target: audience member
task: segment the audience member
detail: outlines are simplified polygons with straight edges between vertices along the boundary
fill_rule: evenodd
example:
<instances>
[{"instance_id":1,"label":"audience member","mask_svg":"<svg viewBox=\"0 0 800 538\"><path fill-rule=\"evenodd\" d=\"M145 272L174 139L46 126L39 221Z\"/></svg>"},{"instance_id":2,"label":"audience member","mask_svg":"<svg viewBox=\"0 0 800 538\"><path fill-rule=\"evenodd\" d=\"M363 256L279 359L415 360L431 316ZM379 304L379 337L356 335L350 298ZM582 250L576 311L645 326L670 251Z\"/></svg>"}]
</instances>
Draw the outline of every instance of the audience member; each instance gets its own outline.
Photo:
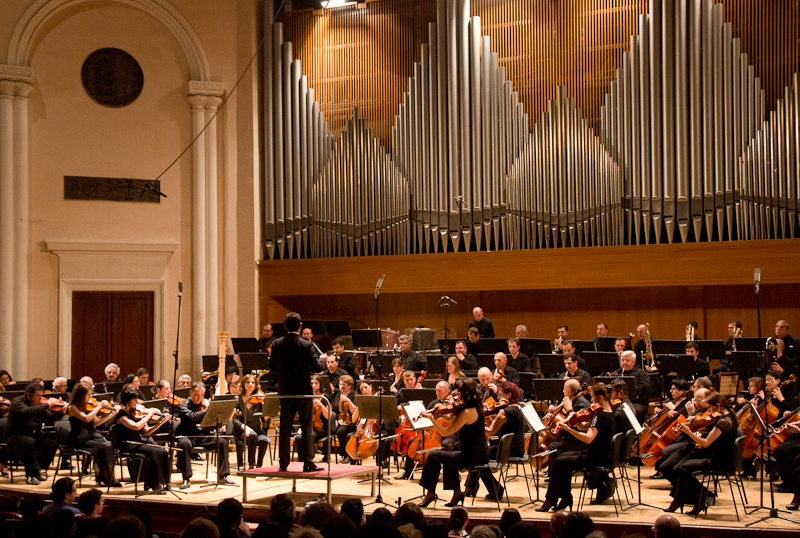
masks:
<instances>
[{"instance_id":1,"label":"audience member","mask_svg":"<svg viewBox=\"0 0 800 538\"><path fill-rule=\"evenodd\" d=\"M344 501L341 507L340 512L341 514L346 516L354 523L356 527L362 526L365 522L365 517L363 504L361 500L356 498L352 498Z\"/></svg>"},{"instance_id":2,"label":"audience member","mask_svg":"<svg viewBox=\"0 0 800 538\"><path fill-rule=\"evenodd\" d=\"M340 514L329 520L320 531L324 538L350 538L353 534L357 526L348 516Z\"/></svg>"},{"instance_id":3,"label":"audience member","mask_svg":"<svg viewBox=\"0 0 800 538\"><path fill-rule=\"evenodd\" d=\"M29 521L41 514L45 504L41 496L33 493L28 493L20 499L19 512L25 521Z\"/></svg>"},{"instance_id":4,"label":"audience member","mask_svg":"<svg viewBox=\"0 0 800 538\"><path fill-rule=\"evenodd\" d=\"M216 525L209 519L202 517L198 517L189 522L178 537L181 538L220 538L219 531Z\"/></svg>"},{"instance_id":5,"label":"audience member","mask_svg":"<svg viewBox=\"0 0 800 538\"><path fill-rule=\"evenodd\" d=\"M522 521L518 521L511 526L505 533L505 538L540 538L540 532L532 522Z\"/></svg>"},{"instance_id":6,"label":"audience member","mask_svg":"<svg viewBox=\"0 0 800 538\"><path fill-rule=\"evenodd\" d=\"M74 534L74 522L75 514L69 510L61 509L49 516L51 525L49 538L72 538Z\"/></svg>"},{"instance_id":7,"label":"audience member","mask_svg":"<svg viewBox=\"0 0 800 538\"><path fill-rule=\"evenodd\" d=\"M506 535L511 526L522 520L521 516L519 512L516 508L508 508L504 510L501 516L500 523L500 527L504 534Z\"/></svg>"},{"instance_id":8,"label":"audience member","mask_svg":"<svg viewBox=\"0 0 800 538\"><path fill-rule=\"evenodd\" d=\"M87 536L102 536L105 529L109 522L108 518L102 516L104 504L101 490L93 488L82 493L78 500L78 506L83 516L75 518L75 537L80 538Z\"/></svg>"},{"instance_id":9,"label":"audience member","mask_svg":"<svg viewBox=\"0 0 800 538\"><path fill-rule=\"evenodd\" d=\"M448 538L448 528L442 521L434 519L427 519L420 530L423 538Z\"/></svg>"},{"instance_id":10,"label":"audience member","mask_svg":"<svg viewBox=\"0 0 800 538\"><path fill-rule=\"evenodd\" d=\"M498 525L494 524L489 524L488 526L494 533L497 538L504 538L504 536L503 532Z\"/></svg>"},{"instance_id":11,"label":"audience member","mask_svg":"<svg viewBox=\"0 0 800 538\"><path fill-rule=\"evenodd\" d=\"M300 525L304 527L310 526L320 531L327 522L337 516L338 514L334 507L329 503L322 501L307 505L300 516Z\"/></svg>"},{"instance_id":12,"label":"audience member","mask_svg":"<svg viewBox=\"0 0 800 538\"><path fill-rule=\"evenodd\" d=\"M382 538L402 538L402 533L392 525L387 523L370 523L358 528L353 535L353 538L372 538L379 536ZM388 510L384 508L380 508L375 511L382 510ZM386 516L378 516L382 518Z\"/></svg>"},{"instance_id":13,"label":"audience member","mask_svg":"<svg viewBox=\"0 0 800 538\"><path fill-rule=\"evenodd\" d=\"M553 538L562 538L567 518L570 512L563 510L554 513L551 518L550 523L551 534Z\"/></svg>"},{"instance_id":14,"label":"audience member","mask_svg":"<svg viewBox=\"0 0 800 538\"><path fill-rule=\"evenodd\" d=\"M471 534L471 538L497 538L495 533L489 526L485 525L479 525L474 527Z\"/></svg>"},{"instance_id":15,"label":"audience member","mask_svg":"<svg viewBox=\"0 0 800 538\"><path fill-rule=\"evenodd\" d=\"M136 517L129 515L125 515L113 519L107 524L103 533L102 538L146 538L146 530L144 524ZM194 538L194 535L189 535Z\"/></svg>"},{"instance_id":16,"label":"audience member","mask_svg":"<svg viewBox=\"0 0 800 538\"><path fill-rule=\"evenodd\" d=\"M145 527L147 538L158 538L158 535L154 534L152 530L152 517L149 511L145 508L143 506L134 504L128 509L128 515L133 516L140 520Z\"/></svg>"},{"instance_id":17,"label":"audience member","mask_svg":"<svg viewBox=\"0 0 800 538\"><path fill-rule=\"evenodd\" d=\"M469 521L468 512L463 506L456 506L451 509L450 516L450 536L455 537L470 537L466 530L466 527Z\"/></svg>"},{"instance_id":18,"label":"audience member","mask_svg":"<svg viewBox=\"0 0 800 538\"><path fill-rule=\"evenodd\" d=\"M605 532L601 530L595 530L587 535L586 538L608 538ZM647 538L643 535L632 534L634 535L627 535L627 538Z\"/></svg>"},{"instance_id":19,"label":"audience member","mask_svg":"<svg viewBox=\"0 0 800 538\"><path fill-rule=\"evenodd\" d=\"M655 521L653 528L655 538L681 538L682 532L679 520L673 516L669 515L660 515Z\"/></svg>"},{"instance_id":20,"label":"audience member","mask_svg":"<svg viewBox=\"0 0 800 538\"><path fill-rule=\"evenodd\" d=\"M51 494L53 502L45 507L42 512L45 515L52 515L61 510L67 510L76 515L81 513L78 508L71 506L77 496L77 487L75 481L67 476L59 479L53 484Z\"/></svg>"},{"instance_id":21,"label":"audience member","mask_svg":"<svg viewBox=\"0 0 800 538\"><path fill-rule=\"evenodd\" d=\"M409 523L413 525L415 529L420 529L424 521L424 516L420 507L414 503L405 503L397 510L394 516L394 525L399 528L401 526Z\"/></svg>"},{"instance_id":22,"label":"audience member","mask_svg":"<svg viewBox=\"0 0 800 538\"><path fill-rule=\"evenodd\" d=\"M562 538L586 538L587 535L595 530L594 524L591 518L586 513L580 512L570 512L564 525Z\"/></svg>"},{"instance_id":23,"label":"audience member","mask_svg":"<svg viewBox=\"0 0 800 538\"><path fill-rule=\"evenodd\" d=\"M293 496L287 493L283 493L274 496L271 501L270 506L270 515L269 520L279 525L282 530L281 535L285 537L289 535L293 528L300 528L295 525L296 509L296 505Z\"/></svg>"},{"instance_id":24,"label":"audience member","mask_svg":"<svg viewBox=\"0 0 800 538\"><path fill-rule=\"evenodd\" d=\"M230 538L249 537L251 534L248 526L244 523L243 516L243 507L240 501L234 498L228 498L223 500L218 504L217 513L217 517L220 534L220 538Z\"/></svg>"},{"instance_id":25,"label":"audience member","mask_svg":"<svg viewBox=\"0 0 800 538\"><path fill-rule=\"evenodd\" d=\"M391 525L393 518L393 514L386 508L382 507L377 509L372 513L371 522L373 524L384 524Z\"/></svg>"}]
</instances>

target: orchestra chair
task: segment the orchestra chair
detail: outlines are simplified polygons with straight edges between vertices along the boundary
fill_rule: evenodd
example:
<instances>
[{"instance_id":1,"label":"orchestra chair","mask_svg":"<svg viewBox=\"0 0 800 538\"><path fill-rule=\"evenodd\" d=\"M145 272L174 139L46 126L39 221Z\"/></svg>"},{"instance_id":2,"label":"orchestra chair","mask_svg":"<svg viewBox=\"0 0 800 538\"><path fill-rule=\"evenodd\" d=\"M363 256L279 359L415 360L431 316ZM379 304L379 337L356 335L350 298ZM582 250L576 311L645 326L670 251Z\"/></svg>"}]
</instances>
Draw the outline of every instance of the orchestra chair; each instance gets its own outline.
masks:
<instances>
[{"instance_id":1,"label":"orchestra chair","mask_svg":"<svg viewBox=\"0 0 800 538\"><path fill-rule=\"evenodd\" d=\"M92 458L91 453L87 450L75 448L67 446L67 441L71 430L71 426L68 420L60 420L55 423L56 442L58 446L59 458L53 474L53 484L55 483L59 471L64 461L71 463L72 457L75 457L77 461L78 477L78 484L81 488L81 482L84 472ZM72 468L70 468L70 476L72 476Z\"/></svg>"},{"instance_id":2,"label":"orchestra chair","mask_svg":"<svg viewBox=\"0 0 800 538\"><path fill-rule=\"evenodd\" d=\"M719 383L718 392L727 399L729 403L733 402L739 393L739 383L740 377L738 372L721 372L718 374Z\"/></svg>"},{"instance_id":3,"label":"orchestra chair","mask_svg":"<svg viewBox=\"0 0 800 538\"><path fill-rule=\"evenodd\" d=\"M626 463L631 456L636 439L636 435L634 429L629 429L624 434L621 444L619 459L615 464L615 469L619 472L619 477L626 499L626 503L630 505L630 499L634 499L632 485L635 480L630 477ZM626 484L628 489L624 489ZM627 495L630 491L630 497Z\"/></svg>"},{"instance_id":4,"label":"orchestra chair","mask_svg":"<svg viewBox=\"0 0 800 538\"><path fill-rule=\"evenodd\" d=\"M532 466L532 456L536 453L538 436L536 433L532 432L527 451L520 457L508 457L508 465L515 465L515 475L506 477L506 482L520 477L519 472L520 464L522 467L523 473L522 477L524 477L530 501L533 501L530 490L529 482L533 477L533 470L530 479L527 475L526 464L531 463Z\"/></svg>"},{"instance_id":5,"label":"orchestra chair","mask_svg":"<svg viewBox=\"0 0 800 538\"><path fill-rule=\"evenodd\" d=\"M734 441L734 460L732 468L724 470L709 470L696 472L695 475L702 475L701 480L702 486L710 491L714 494L713 501L714 506L718 496L719 482L723 481L727 481L730 488L737 520L740 521L736 499L733 489L733 485L736 484L742 504L743 510L746 514L747 497L743 481L739 475L742 470L744 444L746 439L746 435L741 435L741 429L739 429L740 436ZM703 514L707 515L708 507L708 500ZM713 482L714 487L713 491L709 488ZM694 517L697 518L700 512Z\"/></svg>"},{"instance_id":6,"label":"orchestra chair","mask_svg":"<svg viewBox=\"0 0 800 538\"><path fill-rule=\"evenodd\" d=\"M494 475L495 472L499 472L498 481L503 490L506 497L508 506L510 507L510 499L506 480L506 476L509 466L509 456L514 434L509 432L500 439L498 452L495 460L491 460L485 464L475 465L467 468L468 473L467 478L467 483L474 473L479 474L483 471L488 470ZM479 488L477 485L472 493L472 504L473 504ZM500 499L494 491L497 505L498 511L502 511L500 504Z\"/></svg>"},{"instance_id":7,"label":"orchestra chair","mask_svg":"<svg viewBox=\"0 0 800 538\"><path fill-rule=\"evenodd\" d=\"M572 472L573 476L578 473L583 474L578 500L578 506L577 510L581 510L585 499L586 493L589 490L586 478L588 474L603 474L607 475L613 484L612 502L613 502L617 516L619 515L619 510L623 507L618 494L618 478L616 474L616 470L620 465L621 460L624 466L624 461L621 457L621 452L623 437L624 433L617 433L612 437L611 448L612 461L610 467L595 466L576 469ZM619 502L619 509L616 503Z\"/></svg>"},{"instance_id":8,"label":"orchestra chair","mask_svg":"<svg viewBox=\"0 0 800 538\"><path fill-rule=\"evenodd\" d=\"M134 461L137 470L135 480L129 468L130 481L134 482L135 497L139 497L138 484L140 481L142 469L144 465L145 457L142 453L129 452L120 448L119 441L119 428L126 427L119 424L113 424L110 429L110 438L114 454L115 461L119 463L120 471L120 479L124 481L123 459L127 459L129 464ZM109 485L107 492L111 490Z\"/></svg>"},{"instance_id":9,"label":"orchestra chair","mask_svg":"<svg viewBox=\"0 0 800 538\"><path fill-rule=\"evenodd\" d=\"M18 450L4 442L0 443L0 459L5 465L9 473L10 483L13 484L14 477L13 475L15 467L19 467L19 454Z\"/></svg>"}]
</instances>

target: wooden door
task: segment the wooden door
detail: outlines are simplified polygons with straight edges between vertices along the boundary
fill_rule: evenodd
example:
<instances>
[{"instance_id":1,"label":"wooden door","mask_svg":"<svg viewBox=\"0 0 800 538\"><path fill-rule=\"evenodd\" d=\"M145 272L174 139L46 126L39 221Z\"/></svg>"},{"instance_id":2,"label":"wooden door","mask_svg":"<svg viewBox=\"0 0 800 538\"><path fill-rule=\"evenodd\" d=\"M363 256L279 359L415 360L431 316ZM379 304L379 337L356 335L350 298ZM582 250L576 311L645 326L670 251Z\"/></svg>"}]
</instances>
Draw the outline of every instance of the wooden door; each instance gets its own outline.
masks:
<instances>
[{"instance_id":1,"label":"wooden door","mask_svg":"<svg viewBox=\"0 0 800 538\"><path fill-rule=\"evenodd\" d=\"M96 383L105 379L104 372L105 366L111 362L119 364L123 375L133 373L140 367L144 367L153 372L153 350L154 296L153 292L118 292L90 291L73 293L72 361L71 376L75 380L85 375L91 376Z\"/></svg>"}]
</instances>

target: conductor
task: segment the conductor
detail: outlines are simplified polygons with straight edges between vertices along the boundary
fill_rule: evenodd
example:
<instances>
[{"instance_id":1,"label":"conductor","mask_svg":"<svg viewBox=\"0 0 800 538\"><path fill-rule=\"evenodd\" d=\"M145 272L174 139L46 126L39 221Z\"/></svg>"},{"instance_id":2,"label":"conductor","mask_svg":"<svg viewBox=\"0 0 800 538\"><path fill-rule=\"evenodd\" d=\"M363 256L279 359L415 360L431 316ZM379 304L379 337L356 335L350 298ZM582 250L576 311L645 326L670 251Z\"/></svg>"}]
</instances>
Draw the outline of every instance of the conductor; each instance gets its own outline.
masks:
<instances>
[{"instance_id":1,"label":"conductor","mask_svg":"<svg viewBox=\"0 0 800 538\"><path fill-rule=\"evenodd\" d=\"M285 316L284 324L287 334L273 343L270 359L270 369L278 374L278 395L312 395L311 374L320 371L312 343L300 337L300 332L302 325L300 315L292 311ZM291 458L290 441L292 433L292 426L296 413L299 417L299 422L302 430L300 442L304 450L297 449L299 454L304 454L303 472L311 472L323 470L313 462L313 404L311 399L293 398L281 398L280 417L279 462L281 472L286 472Z\"/></svg>"}]
</instances>

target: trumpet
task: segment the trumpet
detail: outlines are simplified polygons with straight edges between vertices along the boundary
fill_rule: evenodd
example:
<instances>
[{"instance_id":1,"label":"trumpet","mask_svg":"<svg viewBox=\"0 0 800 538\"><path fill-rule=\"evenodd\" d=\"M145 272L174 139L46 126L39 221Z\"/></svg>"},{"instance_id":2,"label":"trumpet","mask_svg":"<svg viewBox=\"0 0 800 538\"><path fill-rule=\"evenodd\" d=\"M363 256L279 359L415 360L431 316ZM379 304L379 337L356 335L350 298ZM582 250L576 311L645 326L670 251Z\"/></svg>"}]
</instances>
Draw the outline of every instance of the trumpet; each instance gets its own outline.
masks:
<instances>
[{"instance_id":1,"label":"trumpet","mask_svg":"<svg viewBox=\"0 0 800 538\"><path fill-rule=\"evenodd\" d=\"M563 340L563 336L559 336L554 342L553 347L553 351L554 353L558 353L560 351L560 347Z\"/></svg>"},{"instance_id":2,"label":"trumpet","mask_svg":"<svg viewBox=\"0 0 800 538\"><path fill-rule=\"evenodd\" d=\"M732 341L732 350L733 352L737 352L736 345L736 339L742 337L742 328L738 327L736 328L735 328L732 336L733 340Z\"/></svg>"},{"instance_id":3,"label":"trumpet","mask_svg":"<svg viewBox=\"0 0 800 538\"><path fill-rule=\"evenodd\" d=\"M695 330L693 326L692 325L688 325L686 326L685 337L685 341L694 341L695 339Z\"/></svg>"}]
</instances>

